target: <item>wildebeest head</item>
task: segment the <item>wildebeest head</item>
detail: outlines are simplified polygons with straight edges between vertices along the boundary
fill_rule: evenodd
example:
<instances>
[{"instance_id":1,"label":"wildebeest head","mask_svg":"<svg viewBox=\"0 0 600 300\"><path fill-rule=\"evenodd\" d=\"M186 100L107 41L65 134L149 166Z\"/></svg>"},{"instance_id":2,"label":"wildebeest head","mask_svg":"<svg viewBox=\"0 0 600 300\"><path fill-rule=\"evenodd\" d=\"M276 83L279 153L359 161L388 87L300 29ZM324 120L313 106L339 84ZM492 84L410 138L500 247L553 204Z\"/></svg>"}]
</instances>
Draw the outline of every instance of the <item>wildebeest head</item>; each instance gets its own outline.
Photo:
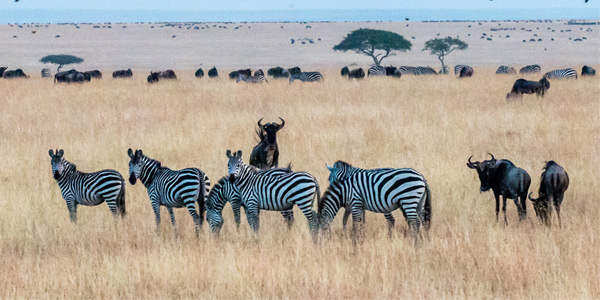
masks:
<instances>
[{"instance_id":1,"label":"wildebeest head","mask_svg":"<svg viewBox=\"0 0 600 300\"><path fill-rule=\"evenodd\" d=\"M536 215L541 221L548 225L550 220L549 215L550 212L549 207L549 203L546 199L546 195L544 193L540 191L539 196L537 199L533 198L532 197L530 192L528 196L529 199L532 203L533 204Z\"/></svg>"},{"instance_id":2,"label":"wildebeest head","mask_svg":"<svg viewBox=\"0 0 600 300\"><path fill-rule=\"evenodd\" d=\"M0 67L0 77L2 77L4 73L7 69L9 67Z\"/></svg>"},{"instance_id":3,"label":"wildebeest head","mask_svg":"<svg viewBox=\"0 0 600 300\"><path fill-rule=\"evenodd\" d=\"M55 154L51 148L49 151L49 156L51 157L51 161L52 171L54 179L58 180L62 175L64 171L65 167L65 161L63 157L64 153L63 149L58 150L57 149Z\"/></svg>"},{"instance_id":4,"label":"wildebeest head","mask_svg":"<svg viewBox=\"0 0 600 300\"><path fill-rule=\"evenodd\" d=\"M282 121L281 125L274 122L272 123L268 123L264 125L260 124L263 118L261 118L258 122L259 129L261 130L261 137L265 137L260 141L263 143L266 137L266 141L268 148L275 147L277 142L276 136L278 131L282 129L285 125L285 121L281 118L278 118Z\"/></svg>"},{"instance_id":5,"label":"wildebeest head","mask_svg":"<svg viewBox=\"0 0 600 300\"><path fill-rule=\"evenodd\" d=\"M130 175L129 177L129 181L133 186L136 182L137 178L140 178L140 172L141 174L143 153L141 149L134 152L130 147L128 150L128 155L130 158L129 167L129 171Z\"/></svg>"},{"instance_id":6,"label":"wildebeest head","mask_svg":"<svg viewBox=\"0 0 600 300\"><path fill-rule=\"evenodd\" d=\"M492 154L488 153L491 157L491 160L486 160L479 162L480 161L473 162L471 161L472 155L468 160L467 166L472 169L476 169L481 183L480 190L482 192L488 191L491 188L490 183L490 172L495 166L497 161Z\"/></svg>"},{"instance_id":7,"label":"wildebeest head","mask_svg":"<svg viewBox=\"0 0 600 300\"><path fill-rule=\"evenodd\" d=\"M235 182L235 180L239 175L241 171L243 165L242 156L242 152L243 151L239 150L237 152L232 155L231 150L227 150L226 153L227 158L228 156L228 171L229 179L231 183Z\"/></svg>"},{"instance_id":8,"label":"wildebeest head","mask_svg":"<svg viewBox=\"0 0 600 300\"><path fill-rule=\"evenodd\" d=\"M148 83L151 83L158 82L159 78L160 72L153 72L151 71L149 76L147 78Z\"/></svg>"}]
</instances>

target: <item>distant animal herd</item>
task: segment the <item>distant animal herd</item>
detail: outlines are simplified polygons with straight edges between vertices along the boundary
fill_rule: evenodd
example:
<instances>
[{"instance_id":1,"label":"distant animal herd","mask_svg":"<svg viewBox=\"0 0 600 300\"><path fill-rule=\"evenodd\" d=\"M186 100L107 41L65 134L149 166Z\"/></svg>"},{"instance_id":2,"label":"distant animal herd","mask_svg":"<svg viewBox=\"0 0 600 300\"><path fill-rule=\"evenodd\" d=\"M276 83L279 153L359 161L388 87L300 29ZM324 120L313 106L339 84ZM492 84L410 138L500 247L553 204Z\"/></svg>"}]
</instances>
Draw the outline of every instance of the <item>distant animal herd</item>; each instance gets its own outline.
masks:
<instances>
[{"instance_id":1,"label":"distant animal herd","mask_svg":"<svg viewBox=\"0 0 600 300\"><path fill-rule=\"evenodd\" d=\"M293 207L297 206L308 220L309 229L315 242L319 239L319 232L329 236L331 232L331 223L341 208L345 210L343 221L344 230L350 214L353 221L353 238L359 238L364 224L364 212L369 211L383 214L388 224L388 231L390 236L396 222L391 212L399 209L405 217L415 244L422 238L421 227L428 231L432 223L432 196L429 183L422 174L411 168L395 168L362 169L340 160L327 167L329 173L329 186L321 196L319 183L311 173L292 171L291 166L280 168L277 133L285 127L285 121L280 117L281 123L263 123L259 120L256 132L259 142L252 150L248 165L242 159L242 151L226 151L227 163L227 175L220 178L212 188L208 176L198 168L172 170L162 165L160 161L146 156L142 150L126 150L129 157L129 181L132 186L139 180L146 187L158 230L161 221L160 206L166 206L171 222L177 232L173 208L186 208L193 219L198 236L204 219L208 221L211 233L219 235L224 222L222 211L228 201L231 205L236 226L240 227L240 207L244 208L249 225L254 232L258 233L260 224L260 211L280 211L288 228L294 223ZM541 222L550 227L552 207L556 210L558 221L561 226L560 208L569 183L567 172L555 161L547 161L544 166L537 198L533 198L529 192L531 181L529 174L506 159L497 160L491 153L491 159L480 161L467 160L467 167L476 170L480 181L480 192L492 190L496 201L496 223L499 215L501 197L504 223L508 223L506 215L506 199L513 199L521 222L527 215L526 197L532 202L535 213ZM53 177L57 182L67 206L71 221L77 222L77 205L94 206L106 202L113 215L126 217L125 187L125 179L116 170L106 170L90 173L80 172L75 165L64 158L64 150L51 150L50 154ZM313 211L316 200L318 211Z\"/></svg>"}]
</instances>

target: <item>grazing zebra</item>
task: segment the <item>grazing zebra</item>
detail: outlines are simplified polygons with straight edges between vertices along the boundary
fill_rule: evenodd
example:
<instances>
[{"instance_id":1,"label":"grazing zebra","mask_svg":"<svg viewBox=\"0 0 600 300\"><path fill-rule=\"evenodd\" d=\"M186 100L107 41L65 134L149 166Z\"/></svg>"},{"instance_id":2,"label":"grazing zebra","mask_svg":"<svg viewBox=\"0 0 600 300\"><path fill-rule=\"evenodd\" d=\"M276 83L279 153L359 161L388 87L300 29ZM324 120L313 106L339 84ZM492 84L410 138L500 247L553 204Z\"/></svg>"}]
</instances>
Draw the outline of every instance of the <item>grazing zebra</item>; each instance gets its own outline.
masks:
<instances>
[{"instance_id":1,"label":"grazing zebra","mask_svg":"<svg viewBox=\"0 0 600 300\"><path fill-rule=\"evenodd\" d=\"M324 80L322 74L319 72L302 72L302 73L291 75L289 79L289 80L291 84L294 80L299 80L303 82L320 82Z\"/></svg>"},{"instance_id":2,"label":"grazing zebra","mask_svg":"<svg viewBox=\"0 0 600 300\"><path fill-rule=\"evenodd\" d=\"M160 221L160 205L165 206L170 214L171 222L177 231L173 208L187 207L189 213L192 217L196 226L196 236L202 225L205 206L205 201L209 189L210 183L208 178L203 172L196 168L188 168L176 171L162 166L160 162L145 156L141 150L132 151L132 149L128 149L128 154L131 159L129 163L129 170L130 174L129 181L133 186L138 178L147 189L156 220L157 230L159 229ZM195 204L196 200L198 203L198 208L200 212L198 214Z\"/></svg>"},{"instance_id":3,"label":"grazing zebra","mask_svg":"<svg viewBox=\"0 0 600 300\"><path fill-rule=\"evenodd\" d=\"M243 206L241 199L240 191L235 184L230 182L227 176L220 179L212 188L207 199L207 219L212 233L218 234L224 222L222 215L222 211L226 202L230 202L234 216L234 220L238 230L241 222L240 217L240 207ZM276 176L291 173L291 169L289 168L278 168L260 172L260 174L268 176ZM293 225L294 221L293 209L281 211L281 213L289 229Z\"/></svg>"},{"instance_id":4,"label":"grazing zebra","mask_svg":"<svg viewBox=\"0 0 600 300\"><path fill-rule=\"evenodd\" d=\"M388 168L372 169L368 170L355 167L345 162L341 161L338 161L334 163L333 167L326 165L328 170L330 171L329 181L331 185L332 184L340 180L346 180L353 175L358 173L371 172L388 171L394 169ZM395 224L395 219L391 213L384 213L384 216L388 222L388 227L390 236L392 233L392 229ZM343 217L343 229L345 230L347 223L348 218L350 215L351 211L350 207L344 207L345 211Z\"/></svg>"},{"instance_id":5,"label":"grazing zebra","mask_svg":"<svg viewBox=\"0 0 600 300\"><path fill-rule=\"evenodd\" d=\"M63 158L64 152L61 148L55 152L50 148L49 153L51 161L53 175L59 186L63 197L66 202L70 217L71 222L76 223L77 219L77 205L94 206L106 202L113 215L118 216L125 217L126 213L125 204L125 185L124 180L120 173L114 170L104 170L92 173L84 173L77 170L75 165L69 162Z\"/></svg>"},{"instance_id":6,"label":"grazing zebra","mask_svg":"<svg viewBox=\"0 0 600 300\"><path fill-rule=\"evenodd\" d=\"M463 68L468 67L467 65L456 65L454 69L454 71L455 75L461 74L459 73L461 72Z\"/></svg>"},{"instance_id":7,"label":"grazing zebra","mask_svg":"<svg viewBox=\"0 0 600 300\"><path fill-rule=\"evenodd\" d=\"M385 76L387 75L386 68L382 66L372 66L368 69L368 74L366 75L370 77L373 76Z\"/></svg>"},{"instance_id":8,"label":"grazing zebra","mask_svg":"<svg viewBox=\"0 0 600 300\"><path fill-rule=\"evenodd\" d=\"M517 73L515 69L512 67L507 66L503 65L496 70L496 74L515 74Z\"/></svg>"},{"instance_id":9,"label":"grazing zebra","mask_svg":"<svg viewBox=\"0 0 600 300\"><path fill-rule=\"evenodd\" d=\"M423 176L414 169L401 169L381 170L377 172L367 172L357 173L344 180L340 180L330 185L319 204L320 227L325 231L330 231L330 224L341 207L351 207L353 220L353 230L355 238L362 225L363 211L367 210L379 213L389 213L400 208L406 218L416 244L417 237L420 233L419 228L422 223L427 230L430 226L431 216L431 196L428 184Z\"/></svg>"},{"instance_id":10,"label":"grazing zebra","mask_svg":"<svg viewBox=\"0 0 600 300\"><path fill-rule=\"evenodd\" d=\"M433 75L437 74L435 70L433 68L429 67L416 67L414 71L414 74L417 75Z\"/></svg>"},{"instance_id":11,"label":"grazing zebra","mask_svg":"<svg viewBox=\"0 0 600 300\"><path fill-rule=\"evenodd\" d=\"M533 65L528 65L520 69L519 73L522 74L539 73L541 72L541 68L539 65L535 64Z\"/></svg>"},{"instance_id":12,"label":"grazing zebra","mask_svg":"<svg viewBox=\"0 0 600 300\"><path fill-rule=\"evenodd\" d=\"M574 69L570 68L567 68L563 69L553 70L544 74L544 77L548 79L569 79L573 78L577 79L577 73Z\"/></svg>"},{"instance_id":13,"label":"grazing zebra","mask_svg":"<svg viewBox=\"0 0 600 300\"><path fill-rule=\"evenodd\" d=\"M402 75L416 75L415 69L417 68L410 66L402 66L397 69L400 73Z\"/></svg>"},{"instance_id":14,"label":"grazing zebra","mask_svg":"<svg viewBox=\"0 0 600 300\"><path fill-rule=\"evenodd\" d=\"M249 76L242 74L240 74L237 76L236 83L238 83L241 81L248 83L261 83L268 82L264 75L262 75L258 74L253 76Z\"/></svg>"},{"instance_id":15,"label":"grazing zebra","mask_svg":"<svg viewBox=\"0 0 600 300\"><path fill-rule=\"evenodd\" d=\"M305 172L292 172L278 176L273 176L265 175L257 170L253 167L245 164L242 160L242 150L232 155L230 150L227 150L229 179L240 189L242 204L246 209L246 213L249 224L257 234L259 229L259 216L260 210L283 211L292 209L294 205L298 206L308 220L310 230L315 241L316 241L318 229L318 218L316 212L313 211L313 203L315 196L318 202L320 195L319 186L315 178L311 175Z\"/></svg>"}]
</instances>

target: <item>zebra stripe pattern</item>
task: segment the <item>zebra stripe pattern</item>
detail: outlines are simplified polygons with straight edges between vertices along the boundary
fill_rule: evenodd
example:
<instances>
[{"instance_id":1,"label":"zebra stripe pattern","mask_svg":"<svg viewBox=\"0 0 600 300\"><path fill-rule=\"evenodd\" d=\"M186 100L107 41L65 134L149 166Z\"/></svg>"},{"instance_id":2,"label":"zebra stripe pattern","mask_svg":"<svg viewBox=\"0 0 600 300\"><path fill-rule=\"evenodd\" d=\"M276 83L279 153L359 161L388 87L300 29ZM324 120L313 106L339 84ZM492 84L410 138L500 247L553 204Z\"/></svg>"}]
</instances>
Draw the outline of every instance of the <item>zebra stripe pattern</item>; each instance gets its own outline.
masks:
<instances>
[{"instance_id":1,"label":"zebra stripe pattern","mask_svg":"<svg viewBox=\"0 0 600 300\"><path fill-rule=\"evenodd\" d=\"M133 186L138 178L147 189L156 220L158 230L160 223L160 206L165 206L170 215L172 225L177 229L174 215L173 208L180 208L185 206L195 222L197 236L203 221L203 215L205 208L205 201L210 186L210 182L208 178L203 172L196 168L188 168L176 171L162 166L160 162L145 156L141 150L136 150L135 153L129 148L128 153L131 159L129 163L129 170L130 174L129 181ZM196 210L195 202L198 202L198 208L200 212Z\"/></svg>"},{"instance_id":2,"label":"zebra stripe pattern","mask_svg":"<svg viewBox=\"0 0 600 300\"><path fill-rule=\"evenodd\" d=\"M387 75L386 68L382 66L371 66L368 70L368 75L369 77L374 76L385 76Z\"/></svg>"},{"instance_id":3,"label":"zebra stripe pattern","mask_svg":"<svg viewBox=\"0 0 600 300\"><path fill-rule=\"evenodd\" d=\"M524 67L520 69L519 73L522 74L539 73L541 72L541 68L539 65L535 64L533 65L529 65Z\"/></svg>"},{"instance_id":4,"label":"zebra stripe pattern","mask_svg":"<svg viewBox=\"0 0 600 300\"><path fill-rule=\"evenodd\" d=\"M292 172L278 176L271 176L262 174L253 167L245 164L242 160L242 150L232 155L230 150L227 150L228 166L230 181L235 183L241 194L242 203L246 210L248 222L256 233L259 229L259 210L283 211L292 209L296 204L308 220L309 228L312 233L315 240L318 229L318 219L316 214L313 210L313 204L315 196L319 200L319 186L315 178L310 174L303 172Z\"/></svg>"},{"instance_id":5,"label":"zebra stripe pattern","mask_svg":"<svg viewBox=\"0 0 600 300\"><path fill-rule=\"evenodd\" d=\"M416 75L415 70L416 69L415 67L407 66L402 66L397 69L400 73L402 75Z\"/></svg>"},{"instance_id":6,"label":"zebra stripe pattern","mask_svg":"<svg viewBox=\"0 0 600 300\"><path fill-rule=\"evenodd\" d=\"M54 150L49 150L53 174L60 188L62 196L66 202L70 217L71 222L76 223L77 219L77 205L94 206L106 202L113 215L123 217L126 215L125 202L125 185L124 180L120 173L114 170L104 170L92 173L84 173L76 170L76 166L63 158L64 150L57 150L55 155Z\"/></svg>"},{"instance_id":7,"label":"zebra stripe pattern","mask_svg":"<svg viewBox=\"0 0 600 300\"><path fill-rule=\"evenodd\" d=\"M437 74L435 70L433 68L429 67L416 67L414 70L414 74L417 75L432 75Z\"/></svg>"},{"instance_id":8,"label":"zebra stripe pattern","mask_svg":"<svg viewBox=\"0 0 600 300\"><path fill-rule=\"evenodd\" d=\"M261 83L268 82L264 75L257 74L253 76L248 76L243 74L239 74L236 80L237 84L238 83L241 81L248 83L253 83L253 84L257 83Z\"/></svg>"},{"instance_id":9,"label":"zebra stripe pattern","mask_svg":"<svg viewBox=\"0 0 600 300\"><path fill-rule=\"evenodd\" d=\"M454 69L455 76L456 75L460 74L460 73L462 70L463 69L468 66L466 65L456 65Z\"/></svg>"},{"instance_id":10,"label":"zebra stripe pattern","mask_svg":"<svg viewBox=\"0 0 600 300\"><path fill-rule=\"evenodd\" d=\"M290 83L295 81L293 80L299 80L303 82L320 82L324 80L322 74L319 72L302 72L302 73L291 75L289 79Z\"/></svg>"},{"instance_id":11,"label":"zebra stripe pattern","mask_svg":"<svg viewBox=\"0 0 600 300\"><path fill-rule=\"evenodd\" d=\"M573 78L577 79L577 73L574 69L570 68L566 68L564 69L552 70L552 71L545 73L544 77L548 79L569 79Z\"/></svg>"},{"instance_id":12,"label":"zebra stripe pattern","mask_svg":"<svg viewBox=\"0 0 600 300\"><path fill-rule=\"evenodd\" d=\"M412 169L394 169L375 172L367 172L357 173L351 176L346 180L340 180L330 185L319 205L320 222L322 230L329 231L329 226L340 208L350 206L352 211L354 233L362 223L363 209L379 213L389 213L400 208L405 216L411 229L415 241L422 223L427 230L430 226L431 210L431 198L427 182L421 174Z\"/></svg>"},{"instance_id":13,"label":"zebra stripe pattern","mask_svg":"<svg viewBox=\"0 0 600 300\"><path fill-rule=\"evenodd\" d=\"M517 73L515 69L512 67L502 65L497 69L496 74L515 74Z\"/></svg>"}]
</instances>

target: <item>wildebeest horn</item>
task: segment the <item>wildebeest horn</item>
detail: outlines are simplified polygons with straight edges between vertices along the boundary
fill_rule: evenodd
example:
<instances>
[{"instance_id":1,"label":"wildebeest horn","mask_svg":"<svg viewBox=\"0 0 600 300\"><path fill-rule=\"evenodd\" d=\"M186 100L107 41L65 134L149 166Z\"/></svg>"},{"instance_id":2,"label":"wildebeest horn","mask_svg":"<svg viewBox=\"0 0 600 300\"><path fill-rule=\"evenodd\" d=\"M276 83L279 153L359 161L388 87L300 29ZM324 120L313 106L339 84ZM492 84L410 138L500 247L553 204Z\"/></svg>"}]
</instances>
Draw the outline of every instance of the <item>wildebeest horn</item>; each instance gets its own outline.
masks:
<instances>
[{"instance_id":1,"label":"wildebeest horn","mask_svg":"<svg viewBox=\"0 0 600 300\"><path fill-rule=\"evenodd\" d=\"M468 160L467 166L470 168L476 168L476 167L478 164L478 162L473 163L471 160L471 159L473 155L471 155Z\"/></svg>"},{"instance_id":2,"label":"wildebeest horn","mask_svg":"<svg viewBox=\"0 0 600 300\"><path fill-rule=\"evenodd\" d=\"M280 128L278 129L282 129L284 127L285 123L284 118L283 120L280 116L279 119L283 122L280 124Z\"/></svg>"},{"instance_id":3,"label":"wildebeest horn","mask_svg":"<svg viewBox=\"0 0 600 300\"><path fill-rule=\"evenodd\" d=\"M262 126L261 122L263 119L262 117L258 122L258 124L259 128L263 128L263 124Z\"/></svg>"},{"instance_id":4,"label":"wildebeest horn","mask_svg":"<svg viewBox=\"0 0 600 300\"><path fill-rule=\"evenodd\" d=\"M492 159L490 160L495 161L495 157L490 153L488 153L491 157Z\"/></svg>"}]
</instances>

